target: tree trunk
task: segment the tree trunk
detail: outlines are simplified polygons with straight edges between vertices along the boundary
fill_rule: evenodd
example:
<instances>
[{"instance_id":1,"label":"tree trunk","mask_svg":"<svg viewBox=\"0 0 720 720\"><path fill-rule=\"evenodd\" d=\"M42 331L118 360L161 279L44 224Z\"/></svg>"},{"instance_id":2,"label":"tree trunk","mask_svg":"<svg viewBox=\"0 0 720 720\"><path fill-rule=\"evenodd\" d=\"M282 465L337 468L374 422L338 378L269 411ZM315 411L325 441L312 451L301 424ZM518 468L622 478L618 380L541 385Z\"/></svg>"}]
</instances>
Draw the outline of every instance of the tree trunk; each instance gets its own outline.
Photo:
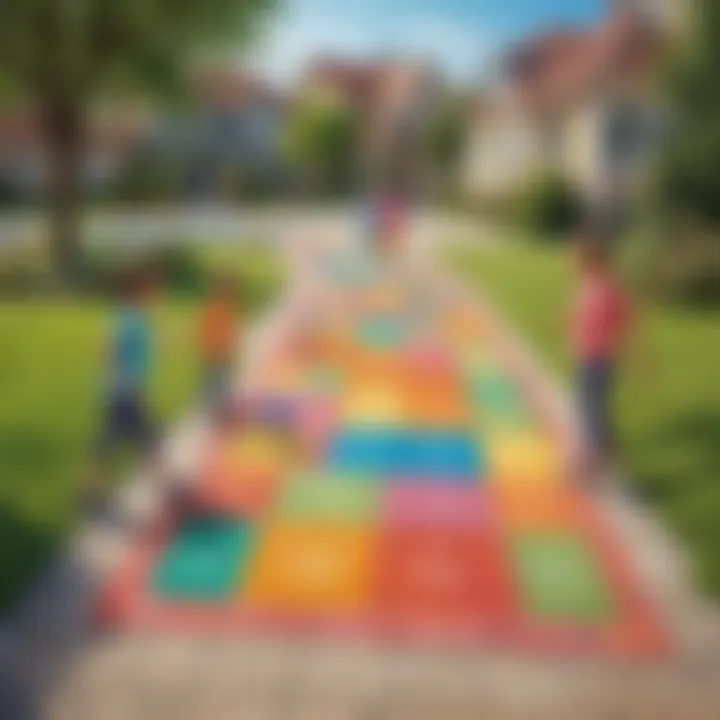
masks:
<instances>
[{"instance_id":1,"label":"tree trunk","mask_svg":"<svg viewBox=\"0 0 720 720\"><path fill-rule=\"evenodd\" d=\"M47 169L47 216L49 247L54 271L63 283L71 284L78 280L81 218L82 214L82 178L84 127L80 104L72 98L60 97L49 101L43 108L42 117Z\"/></svg>"}]
</instances>

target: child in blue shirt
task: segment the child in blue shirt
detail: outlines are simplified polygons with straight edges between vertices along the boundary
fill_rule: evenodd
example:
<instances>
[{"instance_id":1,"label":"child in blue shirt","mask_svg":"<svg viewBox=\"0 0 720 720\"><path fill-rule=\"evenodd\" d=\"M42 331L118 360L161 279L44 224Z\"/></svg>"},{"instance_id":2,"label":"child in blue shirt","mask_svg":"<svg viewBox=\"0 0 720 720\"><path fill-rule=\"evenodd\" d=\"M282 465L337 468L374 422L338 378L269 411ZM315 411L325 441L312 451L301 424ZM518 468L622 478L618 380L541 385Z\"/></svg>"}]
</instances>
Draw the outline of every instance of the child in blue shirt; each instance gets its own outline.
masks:
<instances>
[{"instance_id":1,"label":"child in blue shirt","mask_svg":"<svg viewBox=\"0 0 720 720\"><path fill-rule=\"evenodd\" d=\"M100 462L104 463L112 452L125 443L129 443L145 454L153 453L156 443L156 429L148 408L147 392L153 354L153 330L146 310L152 293L152 283L147 275L136 273L125 277L121 287L122 301L113 319L107 357L107 371L104 404L98 441L96 449Z\"/></svg>"}]
</instances>

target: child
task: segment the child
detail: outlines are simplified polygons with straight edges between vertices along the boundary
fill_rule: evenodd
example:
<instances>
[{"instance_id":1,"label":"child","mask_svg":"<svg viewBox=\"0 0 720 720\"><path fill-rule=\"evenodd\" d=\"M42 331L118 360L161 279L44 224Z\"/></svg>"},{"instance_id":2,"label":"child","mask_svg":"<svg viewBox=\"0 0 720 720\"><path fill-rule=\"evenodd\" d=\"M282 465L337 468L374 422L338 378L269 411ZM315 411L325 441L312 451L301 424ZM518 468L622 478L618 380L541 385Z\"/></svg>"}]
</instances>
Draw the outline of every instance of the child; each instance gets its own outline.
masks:
<instances>
[{"instance_id":1,"label":"child","mask_svg":"<svg viewBox=\"0 0 720 720\"><path fill-rule=\"evenodd\" d=\"M387 196L383 210L383 244L385 248L390 254L394 254L403 250L408 230L409 212L407 200L400 192L396 192Z\"/></svg>"},{"instance_id":2,"label":"child","mask_svg":"<svg viewBox=\"0 0 720 720\"><path fill-rule=\"evenodd\" d=\"M585 471L596 477L604 471L608 471L614 448L614 441L610 407L618 364L631 324L631 314L629 302L612 270L608 241L592 229L583 233L578 252L580 281L573 314L573 342L579 370L579 406L587 454Z\"/></svg>"},{"instance_id":3,"label":"child","mask_svg":"<svg viewBox=\"0 0 720 720\"><path fill-rule=\"evenodd\" d=\"M148 407L148 381L152 363L153 349L153 329L147 312L153 289L153 284L148 274L137 271L126 274L122 279L120 289L121 301L114 319L107 354L107 375L105 404L96 451L99 464L105 465L110 454L122 444L129 442L148 455L156 450L157 432ZM97 478L93 478L90 493L91 499L99 499L100 485ZM107 467L97 469L107 472Z\"/></svg>"},{"instance_id":4,"label":"child","mask_svg":"<svg viewBox=\"0 0 720 720\"><path fill-rule=\"evenodd\" d=\"M203 369L203 392L205 401L211 409L219 409L226 398L229 391L239 329L239 321L236 303L236 289L234 281L227 277L218 276L214 281L210 296L202 311L200 329L200 341Z\"/></svg>"}]
</instances>

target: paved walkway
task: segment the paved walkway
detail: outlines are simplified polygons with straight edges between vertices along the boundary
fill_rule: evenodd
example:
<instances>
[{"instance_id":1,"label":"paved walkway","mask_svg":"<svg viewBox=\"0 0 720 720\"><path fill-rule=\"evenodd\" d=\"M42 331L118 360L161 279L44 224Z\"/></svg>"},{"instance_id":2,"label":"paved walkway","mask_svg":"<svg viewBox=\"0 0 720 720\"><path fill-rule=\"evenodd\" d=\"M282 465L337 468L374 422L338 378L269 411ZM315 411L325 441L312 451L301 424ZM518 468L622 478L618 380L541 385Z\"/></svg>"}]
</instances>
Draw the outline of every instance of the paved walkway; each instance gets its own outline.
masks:
<instances>
[{"instance_id":1,"label":"paved walkway","mask_svg":"<svg viewBox=\"0 0 720 720\"><path fill-rule=\"evenodd\" d=\"M17 655L16 689L29 688L43 717L73 720L125 718L314 718L542 718L714 718L720 702L718 625L714 614L688 593L680 559L649 519L620 499L608 498L602 503L622 544L632 551L642 586L646 587L678 642L672 658L651 664L619 663L592 655L579 661L561 656L530 656L509 648L489 651L480 643L469 649L412 650L340 639L330 641L302 633L284 641L255 636L213 637L132 631L103 635L88 619L96 589L115 569L140 529L153 516L159 501L158 489L141 477L119 498L116 522L86 529L20 622L24 652ZM257 353L248 375L252 386L266 379L267 360L307 307L328 301L312 278L315 260L304 266L298 257L298 281L256 339ZM513 358L510 373L531 380L557 428L573 427L560 396L516 338L490 320L492 339ZM193 476L207 440L200 420L181 428L168 449L171 462ZM464 290L419 258L413 279L428 290L431 286L465 304Z\"/></svg>"}]
</instances>

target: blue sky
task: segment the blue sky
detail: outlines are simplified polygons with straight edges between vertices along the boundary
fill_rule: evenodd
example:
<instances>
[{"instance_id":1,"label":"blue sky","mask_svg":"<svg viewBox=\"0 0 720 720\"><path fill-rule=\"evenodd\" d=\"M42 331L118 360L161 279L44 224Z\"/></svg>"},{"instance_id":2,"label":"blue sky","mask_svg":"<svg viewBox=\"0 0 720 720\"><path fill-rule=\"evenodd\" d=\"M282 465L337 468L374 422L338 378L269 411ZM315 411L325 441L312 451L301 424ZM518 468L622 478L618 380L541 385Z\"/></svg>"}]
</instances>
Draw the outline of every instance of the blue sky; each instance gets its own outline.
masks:
<instances>
[{"instance_id":1,"label":"blue sky","mask_svg":"<svg viewBox=\"0 0 720 720\"><path fill-rule=\"evenodd\" d=\"M290 81L308 59L317 53L330 53L353 57L366 57L375 54L401 53L433 57L454 79L467 81L476 76L491 57L505 44L530 33L560 25L593 23L605 12L606 2L602 0L285 0L285 4L269 28L266 39L256 55L261 68L278 81Z\"/></svg>"}]
</instances>

